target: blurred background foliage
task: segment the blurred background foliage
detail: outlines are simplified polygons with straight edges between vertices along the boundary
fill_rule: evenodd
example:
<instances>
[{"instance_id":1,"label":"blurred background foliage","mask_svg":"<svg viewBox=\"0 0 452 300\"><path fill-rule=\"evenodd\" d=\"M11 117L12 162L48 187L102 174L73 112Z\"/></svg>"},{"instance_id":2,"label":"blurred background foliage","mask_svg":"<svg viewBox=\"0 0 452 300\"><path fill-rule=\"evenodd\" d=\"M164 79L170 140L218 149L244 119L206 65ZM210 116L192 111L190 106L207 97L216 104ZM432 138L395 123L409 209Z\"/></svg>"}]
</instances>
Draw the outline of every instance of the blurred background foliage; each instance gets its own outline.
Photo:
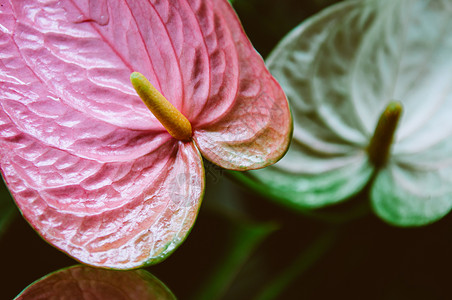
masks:
<instances>
[{"instance_id":1,"label":"blurred background foliage","mask_svg":"<svg viewBox=\"0 0 452 300\"><path fill-rule=\"evenodd\" d=\"M370 213L348 222L333 221L327 222L289 210L251 193L229 179L226 172L206 162L207 185L205 199L193 230L182 246L164 262L146 269L159 278L181 299L327 299L331 298L366 299L450 299L449 272L452 266L452 216L448 216L429 226L418 228L398 228L385 224ZM11 299L33 281L51 272L78 263L42 240L20 216L14 207L6 188L2 185L0 189L0 255L3 259L1 299ZM233 0L233 4L253 45L265 58L283 36L305 19L327 6L340 1L330 0L283 0L279 1L259 0ZM328 209L325 213L341 216L368 202L364 192L348 203Z\"/></svg>"}]
</instances>

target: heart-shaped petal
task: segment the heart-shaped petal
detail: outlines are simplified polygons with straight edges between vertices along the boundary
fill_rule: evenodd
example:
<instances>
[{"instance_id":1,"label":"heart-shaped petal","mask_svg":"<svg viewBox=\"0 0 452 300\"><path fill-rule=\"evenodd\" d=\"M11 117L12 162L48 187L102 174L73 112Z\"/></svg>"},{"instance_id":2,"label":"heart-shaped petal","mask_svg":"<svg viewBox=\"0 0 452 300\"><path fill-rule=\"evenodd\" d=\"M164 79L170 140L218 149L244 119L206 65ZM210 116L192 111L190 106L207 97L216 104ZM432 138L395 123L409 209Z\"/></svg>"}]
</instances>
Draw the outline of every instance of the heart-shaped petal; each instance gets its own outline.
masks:
<instances>
[{"instance_id":1,"label":"heart-shaped petal","mask_svg":"<svg viewBox=\"0 0 452 300\"><path fill-rule=\"evenodd\" d=\"M371 192L371 197L373 206L376 213L386 221L395 225L404 226L415 226L424 225L435 221L441 218L451 210L452 206L451 200L452 168L437 168L432 170L424 169L415 169L406 165L395 164L388 168L381 170L374 182Z\"/></svg>"},{"instance_id":2,"label":"heart-shaped petal","mask_svg":"<svg viewBox=\"0 0 452 300\"><path fill-rule=\"evenodd\" d=\"M1 39L3 74L0 118L1 128L1 165L5 179L20 209L29 222L46 240L84 263L114 268L131 268L160 261L170 253L182 242L194 223L203 193L204 183L203 169L200 154L193 144L175 141L157 122L154 128L151 117L146 129L120 127L123 121L113 122L118 116L105 118L89 111L95 106L87 106L87 110L80 110L77 101L62 101L63 94L57 95L58 89L42 79L22 57L23 49L17 49L15 38L23 27L20 23L14 28L4 29ZM133 99L128 86L125 91L113 90L112 93L124 95L120 99ZM13 18L12 11L3 10L2 18ZM104 102L106 115L111 107ZM91 97L101 92L87 93ZM35 32L37 28L30 28L26 30ZM92 84L102 89L106 86ZM120 106L119 96L114 96ZM41 73L46 68L38 68ZM30 36L23 32L22 36Z\"/></svg>"},{"instance_id":3,"label":"heart-shaped petal","mask_svg":"<svg viewBox=\"0 0 452 300\"><path fill-rule=\"evenodd\" d=\"M371 140L380 116L390 102L395 100L401 103L403 110L391 149L390 158L377 176L371 194L375 211L389 223L401 225L419 225L434 221L446 214L452 207L452 189L450 181L452 170L451 152L452 120L450 113L452 109L452 62L449 58L452 48L450 16L452 12L451 1L367 0L343 2L328 9L301 24L282 40L267 60L269 68L287 93L294 115L294 140L286 156L279 163L263 170L247 172L246 180L262 185L265 193L299 208L318 207L340 201L361 190L371 177L377 164L367 157ZM384 149L374 149L373 154Z\"/></svg>"},{"instance_id":4,"label":"heart-shaped petal","mask_svg":"<svg viewBox=\"0 0 452 300\"><path fill-rule=\"evenodd\" d=\"M0 92L0 165L6 182L24 216L45 239L78 260L91 265L124 269L155 263L166 257L184 240L194 222L204 190L204 172L199 150L217 164L234 169L263 167L279 159L287 149L291 128L291 121L284 93L265 68L263 61L248 41L230 5L225 0L173 1L102 0L48 1L19 0L2 4L0 8L1 87ZM140 71L193 125L194 141L184 142L173 139L137 96L129 81L129 75L134 71Z\"/></svg>"},{"instance_id":5,"label":"heart-shaped petal","mask_svg":"<svg viewBox=\"0 0 452 300\"><path fill-rule=\"evenodd\" d=\"M345 157L331 157L311 154L311 156L304 155L303 146L293 141L287 154L280 162L275 165L262 170L243 172L233 172L234 176L252 187L265 196L273 198L290 207L303 210L333 204L360 191L372 175L373 169L369 164L364 151Z\"/></svg>"},{"instance_id":6,"label":"heart-shaped petal","mask_svg":"<svg viewBox=\"0 0 452 300\"><path fill-rule=\"evenodd\" d=\"M290 140L291 120L287 102L284 93L268 72L263 62L246 37L234 12L226 1L166 1L154 3L145 3L138 1L116 1L101 9L91 1L76 1L50 2L42 8L42 4L26 0L13 2L16 16L19 21L14 39L28 65L37 75L56 95L82 112L119 126L134 129L149 129L160 126L156 120L149 122L149 113L134 95L125 75L137 70L145 75L156 88L185 115L197 130L195 138L201 151L209 160L226 168L237 169L261 168L277 161L286 151Z\"/></svg>"},{"instance_id":7,"label":"heart-shaped petal","mask_svg":"<svg viewBox=\"0 0 452 300\"><path fill-rule=\"evenodd\" d=\"M283 159L274 165L262 170L246 172L246 174L237 174L238 178L245 176L259 185L262 192L293 206L301 208L317 207L338 202L360 191L372 175L372 168L367 159L365 149L367 141L366 134L361 126L360 121L354 113L354 104L348 97L347 57L353 57L350 53L354 45L350 41L341 42L341 47L335 47L339 38L344 36L348 27L340 29L335 22L351 23L359 33L363 31L360 11L352 8L359 5L354 2L336 6L305 22L295 29L280 43L267 60L267 65L273 74L280 82L290 101L294 120L294 128L293 139L289 150Z\"/></svg>"},{"instance_id":8,"label":"heart-shaped petal","mask_svg":"<svg viewBox=\"0 0 452 300\"><path fill-rule=\"evenodd\" d=\"M286 98L279 85L269 73L261 57L256 52L247 38L232 8L224 1L211 1L213 13L206 14L206 9L201 6L196 11L201 31L205 37L205 47L209 57L210 78L204 80L209 83L208 92L203 102L193 106L200 108L196 118L192 118L192 123L195 128L194 138L203 156L218 165L227 169L244 170L262 168L278 161L288 149L292 128L292 121ZM193 8L198 6L197 1L190 4ZM198 84L195 80L191 84Z\"/></svg>"},{"instance_id":9,"label":"heart-shaped petal","mask_svg":"<svg viewBox=\"0 0 452 300\"><path fill-rule=\"evenodd\" d=\"M172 293L162 282L145 270L121 271L106 270L87 267L88 266L73 266L50 274L34 282L14 299L21 300L52 299L100 299L98 300L123 299L176 300Z\"/></svg>"},{"instance_id":10,"label":"heart-shaped petal","mask_svg":"<svg viewBox=\"0 0 452 300\"><path fill-rule=\"evenodd\" d=\"M396 225L407 226L418 226L436 221L448 213L452 208L452 158L450 154L452 147L452 138L447 138L433 145L414 144L424 150L419 152L394 154L393 161L378 174L373 186L371 197L375 212L388 222ZM435 135L436 130L430 134Z\"/></svg>"},{"instance_id":11,"label":"heart-shaped petal","mask_svg":"<svg viewBox=\"0 0 452 300\"><path fill-rule=\"evenodd\" d=\"M86 264L115 268L131 268L160 261L173 251L185 238L195 220L204 188L204 174L200 155L192 143L181 143L167 137L155 141L147 154L129 161L101 162L79 156L77 152L70 152L59 149L50 148L44 143L18 130L9 138L20 140L20 145L16 143L2 143L1 162L6 181L20 209L32 226L49 242Z\"/></svg>"}]
</instances>

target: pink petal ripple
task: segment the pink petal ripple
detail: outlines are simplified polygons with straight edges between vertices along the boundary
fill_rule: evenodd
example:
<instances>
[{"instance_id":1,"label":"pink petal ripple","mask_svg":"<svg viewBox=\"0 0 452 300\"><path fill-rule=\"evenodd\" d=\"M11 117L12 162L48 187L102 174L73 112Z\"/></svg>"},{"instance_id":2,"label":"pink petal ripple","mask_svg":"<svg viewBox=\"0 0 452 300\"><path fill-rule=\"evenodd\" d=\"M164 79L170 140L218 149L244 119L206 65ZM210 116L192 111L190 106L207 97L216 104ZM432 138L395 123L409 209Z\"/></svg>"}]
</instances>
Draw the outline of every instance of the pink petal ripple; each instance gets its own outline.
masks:
<instances>
[{"instance_id":1,"label":"pink petal ripple","mask_svg":"<svg viewBox=\"0 0 452 300\"><path fill-rule=\"evenodd\" d=\"M12 0L0 6L0 166L5 180L25 218L44 239L83 263L110 268L128 269L158 262L170 254L185 238L194 223L204 191L204 172L200 152L213 162L226 168L238 170L264 167L278 160L287 149L291 130L291 120L285 96L246 37L234 12L226 0L107 1L71 0ZM129 81L129 74L134 71L142 72L190 121L194 129L194 143L177 141L171 137L138 97Z\"/></svg>"}]
</instances>

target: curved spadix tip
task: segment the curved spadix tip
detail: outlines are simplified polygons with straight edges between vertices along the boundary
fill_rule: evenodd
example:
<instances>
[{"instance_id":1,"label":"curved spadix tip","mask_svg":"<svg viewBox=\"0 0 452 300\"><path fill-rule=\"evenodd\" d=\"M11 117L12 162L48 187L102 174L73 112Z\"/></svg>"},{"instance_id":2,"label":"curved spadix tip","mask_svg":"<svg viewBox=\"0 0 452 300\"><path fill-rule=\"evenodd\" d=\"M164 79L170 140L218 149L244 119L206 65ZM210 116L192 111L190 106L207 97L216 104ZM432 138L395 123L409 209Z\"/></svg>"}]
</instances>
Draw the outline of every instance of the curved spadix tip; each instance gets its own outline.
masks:
<instances>
[{"instance_id":1,"label":"curved spadix tip","mask_svg":"<svg viewBox=\"0 0 452 300\"><path fill-rule=\"evenodd\" d=\"M402 103L398 101L390 101L381 115L379 119L373 136L369 144L367 149L370 161L375 167L379 168L386 164L387 161L390 154L390 150L398 123L401 116L403 110Z\"/></svg>"},{"instance_id":2,"label":"curved spadix tip","mask_svg":"<svg viewBox=\"0 0 452 300\"><path fill-rule=\"evenodd\" d=\"M187 118L164 97L147 79L145 76L138 72L133 72L130 76L130 80L135 90L142 100L154 115L171 135L175 138L182 141L190 141L192 137L192 128L190 123Z\"/></svg>"},{"instance_id":3,"label":"curved spadix tip","mask_svg":"<svg viewBox=\"0 0 452 300\"><path fill-rule=\"evenodd\" d=\"M402 112L403 108L402 103L399 101L390 101L387 106L384 112L388 117L395 118L399 118Z\"/></svg>"}]
</instances>

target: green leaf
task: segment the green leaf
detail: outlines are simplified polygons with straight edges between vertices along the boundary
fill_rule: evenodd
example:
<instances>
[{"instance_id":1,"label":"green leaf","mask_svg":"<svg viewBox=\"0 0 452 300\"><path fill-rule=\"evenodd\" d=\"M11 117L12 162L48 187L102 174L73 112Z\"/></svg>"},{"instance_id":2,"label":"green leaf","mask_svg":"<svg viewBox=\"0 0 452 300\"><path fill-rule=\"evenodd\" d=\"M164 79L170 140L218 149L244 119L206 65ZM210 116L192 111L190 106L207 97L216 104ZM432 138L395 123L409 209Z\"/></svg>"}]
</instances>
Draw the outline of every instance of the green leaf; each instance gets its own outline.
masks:
<instances>
[{"instance_id":1,"label":"green leaf","mask_svg":"<svg viewBox=\"0 0 452 300\"><path fill-rule=\"evenodd\" d=\"M87 266L79 265L63 269L50 274L34 282L18 295L15 299L20 300L55 299L109 299L138 299L175 300L176 298L172 293L162 282L145 270L119 271L92 268Z\"/></svg>"},{"instance_id":2,"label":"green leaf","mask_svg":"<svg viewBox=\"0 0 452 300\"><path fill-rule=\"evenodd\" d=\"M238 186L223 176L223 170L209 162L205 161L207 185L203 209L207 209L216 216L215 217L223 220L227 225L228 229L226 235L223 236L224 241L224 248L219 255L220 259L209 270L209 276L202 283L192 298L198 300L219 299L223 299L241 272L243 267L267 238L276 231L280 229L280 225L275 222L255 222L247 212L244 206L246 195L245 197Z\"/></svg>"},{"instance_id":3,"label":"green leaf","mask_svg":"<svg viewBox=\"0 0 452 300\"><path fill-rule=\"evenodd\" d=\"M245 263L252 255L258 246L272 233L277 229L278 225L271 223L266 223L256 224L243 222L237 224L232 232L232 235L228 242L227 248L223 257L213 271L207 282L196 295L194 299L204 300L215 299L221 299L224 294L232 283L239 272Z\"/></svg>"},{"instance_id":4,"label":"green leaf","mask_svg":"<svg viewBox=\"0 0 452 300\"><path fill-rule=\"evenodd\" d=\"M375 176L375 183L370 189L371 200L376 213L389 223L402 226L421 225L435 221L449 212L452 206L452 119L450 115L452 108L452 61L449 56L452 51L452 21L452 5L450 1L402 0L366 0L342 2L303 22L282 40L267 60L268 68L278 80L288 96L292 111L294 123L293 141L286 156L275 165L261 170L247 172L239 177L251 186L283 203L303 209L320 207L342 201L359 192ZM380 116L394 100L404 108L387 158L379 166L368 158L368 148Z\"/></svg>"},{"instance_id":5,"label":"green leaf","mask_svg":"<svg viewBox=\"0 0 452 300\"><path fill-rule=\"evenodd\" d=\"M319 260L321 259L323 255L331 249L338 237L338 228L334 227L331 227L313 241L311 245L298 256L283 272L265 286L255 298L257 300L263 300L278 299L278 297L296 278L301 276Z\"/></svg>"}]
</instances>

